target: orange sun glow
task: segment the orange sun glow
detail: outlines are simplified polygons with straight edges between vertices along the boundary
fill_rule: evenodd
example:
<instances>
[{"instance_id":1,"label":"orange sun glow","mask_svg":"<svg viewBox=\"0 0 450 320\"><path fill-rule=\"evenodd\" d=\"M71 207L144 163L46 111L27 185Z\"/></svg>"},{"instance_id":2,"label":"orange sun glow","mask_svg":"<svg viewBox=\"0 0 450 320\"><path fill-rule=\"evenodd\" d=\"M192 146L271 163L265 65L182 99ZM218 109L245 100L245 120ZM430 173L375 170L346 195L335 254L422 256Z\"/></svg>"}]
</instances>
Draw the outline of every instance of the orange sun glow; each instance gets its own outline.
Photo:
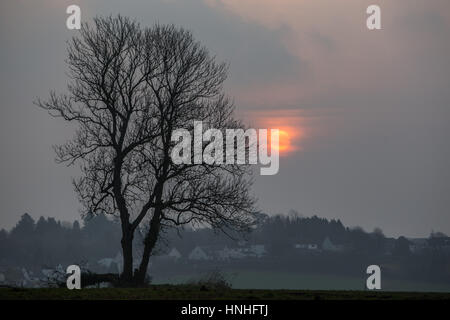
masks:
<instances>
[{"instance_id":1,"label":"orange sun glow","mask_svg":"<svg viewBox=\"0 0 450 320\"><path fill-rule=\"evenodd\" d=\"M279 129L279 143L277 149L279 152L280 156L286 156L296 151L302 150L300 144L305 135L304 118L300 116L299 112L296 110L267 110L263 111L251 111L244 116L253 124L254 128L264 129L268 129L267 143L270 151L271 141L271 133L270 129Z\"/></svg>"}]
</instances>

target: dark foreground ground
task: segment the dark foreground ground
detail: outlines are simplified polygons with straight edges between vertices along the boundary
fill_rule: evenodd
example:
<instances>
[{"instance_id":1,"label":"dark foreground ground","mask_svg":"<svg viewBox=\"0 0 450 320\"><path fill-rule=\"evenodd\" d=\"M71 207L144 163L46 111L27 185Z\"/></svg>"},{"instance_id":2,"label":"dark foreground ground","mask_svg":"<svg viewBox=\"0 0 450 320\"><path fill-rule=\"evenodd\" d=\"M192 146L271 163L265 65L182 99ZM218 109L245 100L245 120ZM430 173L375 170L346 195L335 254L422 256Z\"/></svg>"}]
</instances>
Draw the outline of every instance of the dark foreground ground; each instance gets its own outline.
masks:
<instances>
[{"instance_id":1,"label":"dark foreground ground","mask_svg":"<svg viewBox=\"0 0 450 320\"><path fill-rule=\"evenodd\" d=\"M261 290L239 289L226 289L218 290L208 289L200 286L184 285L155 285L151 287L139 289L131 288L85 289L79 290L57 289L33 289L11 288L0 288L0 300L78 300L450 300L450 293L403 292L341 291L297 290Z\"/></svg>"}]
</instances>

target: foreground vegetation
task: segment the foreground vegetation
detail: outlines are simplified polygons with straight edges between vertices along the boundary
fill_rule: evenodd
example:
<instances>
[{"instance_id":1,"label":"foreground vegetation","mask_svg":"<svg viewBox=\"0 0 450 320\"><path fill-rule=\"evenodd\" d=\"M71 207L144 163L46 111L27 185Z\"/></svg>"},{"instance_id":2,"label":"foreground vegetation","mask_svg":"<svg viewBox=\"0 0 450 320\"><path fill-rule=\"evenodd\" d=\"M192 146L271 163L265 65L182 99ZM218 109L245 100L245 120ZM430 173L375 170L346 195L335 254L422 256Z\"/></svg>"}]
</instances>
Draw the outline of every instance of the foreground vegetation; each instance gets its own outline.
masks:
<instances>
[{"instance_id":1,"label":"foreground vegetation","mask_svg":"<svg viewBox=\"0 0 450 320\"><path fill-rule=\"evenodd\" d=\"M12 288L0 288L0 299L29 300L443 300L441 299L450 300L450 293L400 292L395 292L351 291L333 291L311 290L264 290L242 289L216 289L203 286L189 285L154 285L148 288L116 288L72 290L61 288L48 288L34 289Z\"/></svg>"}]
</instances>

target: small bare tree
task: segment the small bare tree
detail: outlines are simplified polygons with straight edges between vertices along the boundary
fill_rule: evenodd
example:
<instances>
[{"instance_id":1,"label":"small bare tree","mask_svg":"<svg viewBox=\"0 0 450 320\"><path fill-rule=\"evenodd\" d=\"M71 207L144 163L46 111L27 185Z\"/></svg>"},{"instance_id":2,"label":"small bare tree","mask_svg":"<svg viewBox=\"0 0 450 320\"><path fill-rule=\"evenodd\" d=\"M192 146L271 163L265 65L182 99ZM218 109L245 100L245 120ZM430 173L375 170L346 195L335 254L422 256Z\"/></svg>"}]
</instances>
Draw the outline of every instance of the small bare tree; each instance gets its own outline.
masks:
<instances>
[{"instance_id":1,"label":"small bare tree","mask_svg":"<svg viewBox=\"0 0 450 320\"><path fill-rule=\"evenodd\" d=\"M246 165L206 164L175 164L171 159L173 130L183 128L193 132L193 120L202 121L211 127L219 129L244 127L233 116L233 106L224 95L222 86L227 74L226 64L217 64L214 58L186 30L172 26L156 25L150 28L141 28L135 21L119 16L93 19L93 26L84 23L78 35L68 43L69 86L67 94L58 95L52 91L47 101L37 100L36 104L45 109L53 116L77 123L77 130L73 139L62 146L55 147L58 161L70 164L79 163L82 174L73 184L86 214L111 214L119 216L122 230L123 270L120 280L127 284L141 285L145 280L150 257L162 230L167 227L175 227L189 223L209 226L222 230L247 230L252 221L254 200L249 192L251 184L251 169ZM143 253L139 268L133 271L133 238L137 229L144 231Z\"/></svg>"}]
</instances>

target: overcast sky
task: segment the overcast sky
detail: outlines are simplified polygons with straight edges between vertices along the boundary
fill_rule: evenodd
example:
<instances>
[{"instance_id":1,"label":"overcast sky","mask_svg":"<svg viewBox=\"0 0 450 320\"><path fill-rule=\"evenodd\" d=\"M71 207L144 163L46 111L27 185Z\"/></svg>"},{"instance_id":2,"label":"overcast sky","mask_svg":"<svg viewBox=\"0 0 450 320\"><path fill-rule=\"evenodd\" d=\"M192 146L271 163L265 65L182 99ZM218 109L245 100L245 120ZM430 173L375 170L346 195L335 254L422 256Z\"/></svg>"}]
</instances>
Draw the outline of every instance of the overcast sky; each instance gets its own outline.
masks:
<instances>
[{"instance_id":1,"label":"overcast sky","mask_svg":"<svg viewBox=\"0 0 450 320\"><path fill-rule=\"evenodd\" d=\"M348 226L359 225L369 231L378 226L388 235L427 236L432 229L450 233L450 144L450 2L446 0L342 1L332 0L92 0L88 1L36 0L1 0L0 5L0 78L1 110L0 227L11 228L25 211L36 218L42 215L72 221L79 218L78 205L70 179L78 170L55 164L52 146L71 138L72 130L66 123L53 119L32 104L34 97L47 97L50 89L64 90L67 79L64 61L67 40L78 32L65 29L66 7L71 4L80 4L83 22L97 15L121 14L137 19L142 25L149 26L156 22L177 24L193 31L194 35L220 59L230 63L230 75L225 89L234 99L239 115L254 125L279 125L289 131L291 151L281 157L280 170L276 176L257 177L254 189L260 209L268 213L284 213L293 208L305 216L317 215L328 218L339 218ZM365 24L367 5L378 3L382 10L382 30L369 31Z\"/></svg>"}]
</instances>

